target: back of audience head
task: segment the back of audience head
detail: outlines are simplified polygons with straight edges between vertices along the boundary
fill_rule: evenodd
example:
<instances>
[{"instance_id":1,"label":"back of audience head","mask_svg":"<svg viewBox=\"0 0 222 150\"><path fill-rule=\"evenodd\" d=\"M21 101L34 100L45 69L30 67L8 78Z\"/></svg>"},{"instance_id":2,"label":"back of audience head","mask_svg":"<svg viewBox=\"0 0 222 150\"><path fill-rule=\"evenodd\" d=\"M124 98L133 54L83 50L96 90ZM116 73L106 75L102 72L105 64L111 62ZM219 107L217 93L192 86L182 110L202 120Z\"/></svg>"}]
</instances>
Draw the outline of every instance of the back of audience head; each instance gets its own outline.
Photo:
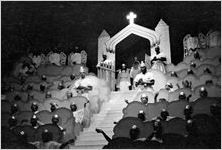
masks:
<instances>
[{"instance_id":1,"label":"back of audience head","mask_svg":"<svg viewBox=\"0 0 222 150\"><path fill-rule=\"evenodd\" d=\"M53 112L58 108L56 106L58 105L55 103L50 103L51 107L50 108L51 112Z\"/></svg>"},{"instance_id":2,"label":"back of audience head","mask_svg":"<svg viewBox=\"0 0 222 150\"><path fill-rule=\"evenodd\" d=\"M74 97L73 96L72 92L67 92L67 99Z\"/></svg>"},{"instance_id":3,"label":"back of audience head","mask_svg":"<svg viewBox=\"0 0 222 150\"><path fill-rule=\"evenodd\" d=\"M145 121L146 119L145 114L143 110L140 110L138 114L138 118L142 121Z\"/></svg>"},{"instance_id":4,"label":"back of audience head","mask_svg":"<svg viewBox=\"0 0 222 150\"><path fill-rule=\"evenodd\" d=\"M38 123L38 117L37 119L36 115L33 115L31 119L30 120L31 125L34 127L36 127Z\"/></svg>"},{"instance_id":5,"label":"back of audience head","mask_svg":"<svg viewBox=\"0 0 222 150\"><path fill-rule=\"evenodd\" d=\"M168 82L165 87L166 90L170 91L173 87L172 83L170 83Z\"/></svg>"},{"instance_id":6,"label":"back of audience head","mask_svg":"<svg viewBox=\"0 0 222 150\"><path fill-rule=\"evenodd\" d=\"M59 117L56 113L52 118L52 124L57 125L58 125L59 121Z\"/></svg>"},{"instance_id":7,"label":"back of audience head","mask_svg":"<svg viewBox=\"0 0 222 150\"><path fill-rule=\"evenodd\" d=\"M196 125L194 121L190 119L191 120L187 120L186 125L186 129L188 133L188 135L190 135L197 136L198 134L198 127L197 129Z\"/></svg>"},{"instance_id":8,"label":"back of audience head","mask_svg":"<svg viewBox=\"0 0 222 150\"><path fill-rule=\"evenodd\" d=\"M168 116L169 116L169 112L164 109L162 109L160 116L163 121L166 121Z\"/></svg>"},{"instance_id":9,"label":"back of audience head","mask_svg":"<svg viewBox=\"0 0 222 150\"><path fill-rule=\"evenodd\" d=\"M20 141L23 142L25 142L25 144L28 140L27 134L23 131L20 131L18 136Z\"/></svg>"},{"instance_id":10,"label":"back of audience head","mask_svg":"<svg viewBox=\"0 0 222 150\"><path fill-rule=\"evenodd\" d=\"M36 102L33 102L31 106L31 109L33 113L37 112L38 110L38 106Z\"/></svg>"},{"instance_id":11,"label":"back of audience head","mask_svg":"<svg viewBox=\"0 0 222 150\"><path fill-rule=\"evenodd\" d=\"M17 124L17 118L16 120L15 116L11 116L8 120L9 127L11 128L16 126Z\"/></svg>"},{"instance_id":12,"label":"back of audience head","mask_svg":"<svg viewBox=\"0 0 222 150\"><path fill-rule=\"evenodd\" d=\"M130 130L130 138L133 140L135 140L139 138L140 133L140 129L135 125L134 124Z\"/></svg>"},{"instance_id":13,"label":"back of audience head","mask_svg":"<svg viewBox=\"0 0 222 150\"><path fill-rule=\"evenodd\" d=\"M186 100L186 94L184 92L180 92L179 95L179 100Z\"/></svg>"},{"instance_id":14,"label":"back of audience head","mask_svg":"<svg viewBox=\"0 0 222 150\"><path fill-rule=\"evenodd\" d=\"M213 116L218 117L219 117L220 120L221 113L221 109L220 105L214 103L214 105L213 103L210 107L210 111Z\"/></svg>"},{"instance_id":15,"label":"back of audience head","mask_svg":"<svg viewBox=\"0 0 222 150\"><path fill-rule=\"evenodd\" d=\"M198 52L196 50L194 53L194 58L196 59L200 59L200 56Z\"/></svg>"},{"instance_id":16,"label":"back of audience head","mask_svg":"<svg viewBox=\"0 0 222 150\"><path fill-rule=\"evenodd\" d=\"M207 73L210 74L212 73L210 69L209 68L205 68L203 73Z\"/></svg>"},{"instance_id":17,"label":"back of audience head","mask_svg":"<svg viewBox=\"0 0 222 150\"><path fill-rule=\"evenodd\" d=\"M46 87L44 84L41 84L40 87L40 91L43 92L45 91Z\"/></svg>"},{"instance_id":18,"label":"back of audience head","mask_svg":"<svg viewBox=\"0 0 222 150\"><path fill-rule=\"evenodd\" d=\"M53 141L53 135L51 131L50 133L47 129L43 131L42 134L42 139L43 143L46 143L50 141Z\"/></svg>"},{"instance_id":19,"label":"back of audience head","mask_svg":"<svg viewBox=\"0 0 222 150\"><path fill-rule=\"evenodd\" d=\"M170 76L173 77L178 77L176 73L177 72L172 71Z\"/></svg>"},{"instance_id":20,"label":"back of audience head","mask_svg":"<svg viewBox=\"0 0 222 150\"><path fill-rule=\"evenodd\" d=\"M192 68L196 68L196 64L193 62L192 61L190 65Z\"/></svg>"},{"instance_id":21,"label":"back of audience head","mask_svg":"<svg viewBox=\"0 0 222 150\"><path fill-rule=\"evenodd\" d=\"M11 114L16 114L14 113L18 112L18 106L15 102L15 104L11 105Z\"/></svg>"},{"instance_id":22,"label":"back of audience head","mask_svg":"<svg viewBox=\"0 0 222 150\"><path fill-rule=\"evenodd\" d=\"M71 74L70 77L71 80L74 80L75 78L75 74Z\"/></svg>"},{"instance_id":23,"label":"back of audience head","mask_svg":"<svg viewBox=\"0 0 222 150\"><path fill-rule=\"evenodd\" d=\"M199 93L201 98L206 98L208 95L208 93L205 87L201 87Z\"/></svg>"},{"instance_id":24,"label":"back of audience head","mask_svg":"<svg viewBox=\"0 0 222 150\"><path fill-rule=\"evenodd\" d=\"M47 91L49 92L46 92L46 98L51 98L52 97L51 92Z\"/></svg>"},{"instance_id":25,"label":"back of audience head","mask_svg":"<svg viewBox=\"0 0 222 150\"><path fill-rule=\"evenodd\" d=\"M188 69L187 72L188 76L190 73L191 75L194 74L194 73L192 69Z\"/></svg>"},{"instance_id":26,"label":"back of audience head","mask_svg":"<svg viewBox=\"0 0 222 150\"><path fill-rule=\"evenodd\" d=\"M185 109L184 110L185 119L188 120L192 119L191 118L191 114L192 116L193 111L192 107L190 105L186 105Z\"/></svg>"},{"instance_id":27,"label":"back of audience head","mask_svg":"<svg viewBox=\"0 0 222 150\"><path fill-rule=\"evenodd\" d=\"M157 120L154 120L153 129L154 127L154 137L158 138L156 139L161 139L162 137L162 127L161 123L159 119L155 119Z\"/></svg>"},{"instance_id":28,"label":"back of audience head","mask_svg":"<svg viewBox=\"0 0 222 150\"><path fill-rule=\"evenodd\" d=\"M71 111L74 112L77 110L77 107L75 103L71 103L70 106Z\"/></svg>"},{"instance_id":29,"label":"back of audience head","mask_svg":"<svg viewBox=\"0 0 222 150\"><path fill-rule=\"evenodd\" d=\"M46 81L47 79L45 75L42 75L41 78L43 81Z\"/></svg>"}]
</instances>

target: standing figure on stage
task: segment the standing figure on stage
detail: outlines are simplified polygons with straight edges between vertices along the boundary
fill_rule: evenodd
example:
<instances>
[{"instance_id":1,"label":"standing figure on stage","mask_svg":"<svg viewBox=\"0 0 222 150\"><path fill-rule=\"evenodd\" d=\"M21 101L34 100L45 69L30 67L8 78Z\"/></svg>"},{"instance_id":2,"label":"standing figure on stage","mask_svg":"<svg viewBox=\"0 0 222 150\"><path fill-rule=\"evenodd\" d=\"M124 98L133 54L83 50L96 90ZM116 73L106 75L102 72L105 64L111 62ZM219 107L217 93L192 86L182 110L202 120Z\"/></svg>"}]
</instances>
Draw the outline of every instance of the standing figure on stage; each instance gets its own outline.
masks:
<instances>
[{"instance_id":1,"label":"standing figure on stage","mask_svg":"<svg viewBox=\"0 0 222 150\"><path fill-rule=\"evenodd\" d=\"M147 70L145 65L142 61L141 63L140 68L141 69L141 73L137 74L134 80L135 86L136 87L140 89L141 90L145 89L143 88L147 89L150 88L148 89L153 89L152 85L153 87L155 80L154 82L153 73L148 71Z\"/></svg>"},{"instance_id":2,"label":"standing figure on stage","mask_svg":"<svg viewBox=\"0 0 222 150\"><path fill-rule=\"evenodd\" d=\"M164 53L159 51L161 50L160 49L158 45L155 49L156 55L155 53L152 57L151 55L151 61L152 67L150 68L162 71L164 73L166 73L165 64L164 66L164 61L166 61L166 57Z\"/></svg>"},{"instance_id":3,"label":"standing figure on stage","mask_svg":"<svg viewBox=\"0 0 222 150\"><path fill-rule=\"evenodd\" d=\"M134 61L133 65L130 71L130 76L131 90L135 89L134 84L134 80L136 76L136 75L140 73L140 66L139 68L140 63L138 61Z\"/></svg>"},{"instance_id":4,"label":"standing figure on stage","mask_svg":"<svg viewBox=\"0 0 222 150\"><path fill-rule=\"evenodd\" d=\"M127 69L125 64L122 64L122 67L120 71L119 72L117 81L118 85L117 86L120 90L121 91L129 91L129 88L131 84L130 83L130 75L128 70Z\"/></svg>"}]
</instances>

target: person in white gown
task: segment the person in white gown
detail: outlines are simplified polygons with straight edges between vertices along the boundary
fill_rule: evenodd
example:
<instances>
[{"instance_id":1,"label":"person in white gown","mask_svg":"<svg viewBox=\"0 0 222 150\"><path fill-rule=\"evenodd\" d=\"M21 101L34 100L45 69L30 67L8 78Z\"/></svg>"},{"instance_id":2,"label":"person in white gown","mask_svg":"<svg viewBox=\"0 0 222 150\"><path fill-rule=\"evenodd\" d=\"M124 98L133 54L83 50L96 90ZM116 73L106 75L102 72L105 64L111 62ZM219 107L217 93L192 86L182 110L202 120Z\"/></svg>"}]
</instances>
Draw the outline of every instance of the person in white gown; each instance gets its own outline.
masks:
<instances>
[{"instance_id":1,"label":"person in white gown","mask_svg":"<svg viewBox=\"0 0 222 150\"><path fill-rule=\"evenodd\" d=\"M152 85L154 85L154 82L153 73L149 71L147 71L145 64L142 62L140 66L141 72L142 73L137 74L134 80L135 86L137 89L142 90L145 88L146 89L152 89Z\"/></svg>"},{"instance_id":2,"label":"person in white gown","mask_svg":"<svg viewBox=\"0 0 222 150\"><path fill-rule=\"evenodd\" d=\"M120 71L119 70L118 79L118 83L117 87L121 90L119 91L129 91L129 88L131 84L130 83L130 75L128 70L127 69L125 64L122 64L122 67Z\"/></svg>"},{"instance_id":3,"label":"person in white gown","mask_svg":"<svg viewBox=\"0 0 222 150\"><path fill-rule=\"evenodd\" d=\"M140 73L140 66L139 68L140 63L138 61L134 61L133 65L130 71L130 76L131 88L132 90L135 89L134 84L134 80L136 76L136 75Z\"/></svg>"},{"instance_id":4,"label":"person in white gown","mask_svg":"<svg viewBox=\"0 0 222 150\"><path fill-rule=\"evenodd\" d=\"M162 71L164 73L166 73L165 64L164 66L164 61L166 61L166 57L164 53L162 52L160 52L160 48L158 46L157 48L156 46L155 51L157 53L152 56L151 57L151 62L152 66L151 69L154 69Z\"/></svg>"},{"instance_id":5,"label":"person in white gown","mask_svg":"<svg viewBox=\"0 0 222 150\"><path fill-rule=\"evenodd\" d=\"M49 56L49 60L51 64L54 64L58 66L61 66L60 61L60 55L57 53L53 53Z\"/></svg>"}]
</instances>

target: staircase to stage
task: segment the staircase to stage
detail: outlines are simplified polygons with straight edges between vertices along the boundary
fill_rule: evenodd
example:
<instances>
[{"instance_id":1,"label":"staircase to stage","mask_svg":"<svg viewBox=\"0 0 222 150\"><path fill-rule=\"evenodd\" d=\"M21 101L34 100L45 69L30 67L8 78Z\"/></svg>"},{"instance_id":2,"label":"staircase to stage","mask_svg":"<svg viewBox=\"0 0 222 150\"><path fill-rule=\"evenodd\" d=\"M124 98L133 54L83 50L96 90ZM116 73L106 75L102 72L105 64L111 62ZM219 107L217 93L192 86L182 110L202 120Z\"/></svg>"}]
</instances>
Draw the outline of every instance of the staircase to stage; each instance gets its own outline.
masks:
<instances>
[{"instance_id":1,"label":"staircase to stage","mask_svg":"<svg viewBox=\"0 0 222 150\"><path fill-rule=\"evenodd\" d=\"M119 121L122 117L123 116L122 109L126 107L127 106L125 102L123 101L128 98L129 102L130 102L135 93L135 91L131 91L129 92L112 92L110 101L106 103L104 103L99 114L95 114L93 115L91 124L89 128L85 128L83 132L81 132L77 139L74 146L70 148L75 149L100 149L105 145L108 143L105 139L102 134L98 134L95 130L97 128L103 129L105 133L111 138L112 138L113 134L113 129L115 125L115 124L112 123L115 121Z\"/></svg>"}]
</instances>

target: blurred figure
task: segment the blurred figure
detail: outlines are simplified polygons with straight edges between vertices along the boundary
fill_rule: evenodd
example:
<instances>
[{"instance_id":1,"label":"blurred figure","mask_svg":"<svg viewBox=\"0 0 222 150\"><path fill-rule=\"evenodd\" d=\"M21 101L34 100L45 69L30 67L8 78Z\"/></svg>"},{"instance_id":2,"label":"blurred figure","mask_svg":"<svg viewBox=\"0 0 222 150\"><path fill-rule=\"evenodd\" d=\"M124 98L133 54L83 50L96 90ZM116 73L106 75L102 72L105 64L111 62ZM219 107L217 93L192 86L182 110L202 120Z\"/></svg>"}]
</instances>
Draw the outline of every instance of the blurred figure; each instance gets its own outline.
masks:
<instances>
[{"instance_id":1,"label":"blurred figure","mask_svg":"<svg viewBox=\"0 0 222 150\"><path fill-rule=\"evenodd\" d=\"M125 64L122 64L122 67L118 74L118 76L117 83L118 83L117 87L118 87L120 91L129 91L129 87L131 86L130 81L130 75L127 69Z\"/></svg>"},{"instance_id":2,"label":"blurred figure","mask_svg":"<svg viewBox=\"0 0 222 150\"><path fill-rule=\"evenodd\" d=\"M147 72L147 69L144 63L142 62L140 66L141 72L142 73L137 74L134 80L135 86L136 87L137 87L142 90L143 89L148 87L152 89L154 89L151 87L155 84L154 83L153 73L149 72Z\"/></svg>"},{"instance_id":3,"label":"blurred figure","mask_svg":"<svg viewBox=\"0 0 222 150\"><path fill-rule=\"evenodd\" d=\"M57 109L58 105L55 103L50 103L51 107L50 108L51 112L53 112Z\"/></svg>"},{"instance_id":4,"label":"blurred figure","mask_svg":"<svg viewBox=\"0 0 222 150\"><path fill-rule=\"evenodd\" d=\"M191 106L190 105L186 105L185 109L184 110L185 120L191 120L192 118L192 116L191 116L193 112L193 110Z\"/></svg>"},{"instance_id":5,"label":"blurred figure","mask_svg":"<svg viewBox=\"0 0 222 150\"><path fill-rule=\"evenodd\" d=\"M59 143L55 141L53 141L53 134L47 130L44 130L42 133L42 141L31 142L31 144L35 145L38 149L60 149L64 148L68 145L74 143L74 141L76 140L72 139L64 143Z\"/></svg>"},{"instance_id":6,"label":"blurred figure","mask_svg":"<svg viewBox=\"0 0 222 150\"><path fill-rule=\"evenodd\" d=\"M206 89L204 88L206 87L201 87L199 93L200 98L204 98L208 97L208 93Z\"/></svg>"},{"instance_id":7,"label":"blurred figure","mask_svg":"<svg viewBox=\"0 0 222 150\"><path fill-rule=\"evenodd\" d=\"M33 102L31 106L31 109L34 114L37 114L38 112L38 106L36 102Z\"/></svg>"},{"instance_id":8,"label":"blurred figure","mask_svg":"<svg viewBox=\"0 0 222 150\"><path fill-rule=\"evenodd\" d=\"M145 121L146 119L145 112L142 110L140 110L138 114L138 118L142 121Z\"/></svg>"},{"instance_id":9,"label":"blurred figure","mask_svg":"<svg viewBox=\"0 0 222 150\"><path fill-rule=\"evenodd\" d=\"M155 69L162 71L163 73L167 73L166 72L164 61L166 61L166 57L164 53L159 51L161 50L160 49L158 45L155 49L156 55L155 53L152 57L151 55L151 61L152 67L150 68Z\"/></svg>"},{"instance_id":10,"label":"blurred figure","mask_svg":"<svg viewBox=\"0 0 222 150\"><path fill-rule=\"evenodd\" d=\"M16 120L15 116L11 116L8 120L9 128L12 130L15 126L16 128L17 122L17 118Z\"/></svg>"},{"instance_id":11,"label":"blurred figure","mask_svg":"<svg viewBox=\"0 0 222 150\"><path fill-rule=\"evenodd\" d=\"M139 61L137 61L135 60L132 67L130 71L130 76L131 90L135 89L134 84L135 86L134 80L136 76L136 75L140 73L140 70L139 65L140 65Z\"/></svg>"}]
</instances>

